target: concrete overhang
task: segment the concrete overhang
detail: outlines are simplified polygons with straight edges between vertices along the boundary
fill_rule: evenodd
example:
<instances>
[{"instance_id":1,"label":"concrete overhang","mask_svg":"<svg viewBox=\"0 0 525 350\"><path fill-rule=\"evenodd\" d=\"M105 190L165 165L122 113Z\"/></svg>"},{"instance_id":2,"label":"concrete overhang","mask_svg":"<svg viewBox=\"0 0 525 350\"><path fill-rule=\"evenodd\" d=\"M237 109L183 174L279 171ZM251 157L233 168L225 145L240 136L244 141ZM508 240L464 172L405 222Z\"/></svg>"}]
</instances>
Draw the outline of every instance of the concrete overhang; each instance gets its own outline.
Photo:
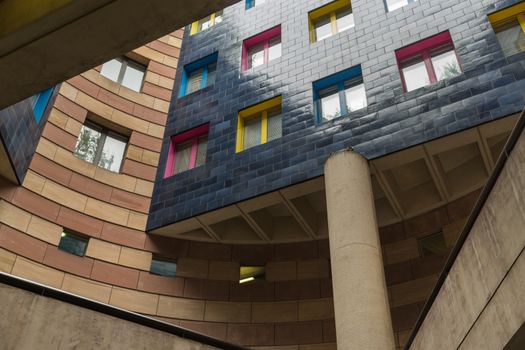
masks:
<instances>
[{"instance_id":1,"label":"concrete overhang","mask_svg":"<svg viewBox=\"0 0 525 350\"><path fill-rule=\"evenodd\" d=\"M203 0L199 1L179 0L43 0L36 1L23 0L0 0L0 92L0 109L11 105L58 83L66 80L104 62L143 45L201 18L235 3L240 0Z\"/></svg>"}]
</instances>

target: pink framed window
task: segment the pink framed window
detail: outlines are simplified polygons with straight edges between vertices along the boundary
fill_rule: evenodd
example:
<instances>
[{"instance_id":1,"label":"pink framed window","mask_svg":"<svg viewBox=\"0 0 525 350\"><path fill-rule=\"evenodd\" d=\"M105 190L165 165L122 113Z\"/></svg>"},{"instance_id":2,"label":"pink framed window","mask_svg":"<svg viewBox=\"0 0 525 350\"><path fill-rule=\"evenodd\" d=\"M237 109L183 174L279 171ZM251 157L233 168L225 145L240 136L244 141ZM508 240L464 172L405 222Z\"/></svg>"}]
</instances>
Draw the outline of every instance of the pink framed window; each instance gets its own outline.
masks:
<instances>
[{"instance_id":1,"label":"pink framed window","mask_svg":"<svg viewBox=\"0 0 525 350\"><path fill-rule=\"evenodd\" d=\"M167 163L164 176L166 178L194 168L203 165L205 162L207 149L208 139L209 123L171 137L171 140Z\"/></svg>"},{"instance_id":2,"label":"pink framed window","mask_svg":"<svg viewBox=\"0 0 525 350\"><path fill-rule=\"evenodd\" d=\"M441 80L453 77L462 73L462 69L451 38L450 33L446 31L403 48L396 51L396 57L403 85L405 92L412 91L428 85L434 84Z\"/></svg>"},{"instance_id":3,"label":"pink framed window","mask_svg":"<svg viewBox=\"0 0 525 350\"><path fill-rule=\"evenodd\" d=\"M277 26L250 38L244 40L242 54L242 70L244 71L268 63L268 62L281 56L281 27Z\"/></svg>"}]
</instances>

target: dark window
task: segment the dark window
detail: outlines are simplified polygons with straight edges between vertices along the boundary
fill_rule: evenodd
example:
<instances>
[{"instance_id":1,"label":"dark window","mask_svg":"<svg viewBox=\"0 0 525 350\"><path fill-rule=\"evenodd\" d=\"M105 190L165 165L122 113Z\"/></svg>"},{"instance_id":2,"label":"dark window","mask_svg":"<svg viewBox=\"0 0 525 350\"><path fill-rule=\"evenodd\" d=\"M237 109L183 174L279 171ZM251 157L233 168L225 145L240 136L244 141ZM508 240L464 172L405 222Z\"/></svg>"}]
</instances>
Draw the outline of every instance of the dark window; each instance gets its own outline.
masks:
<instances>
[{"instance_id":1,"label":"dark window","mask_svg":"<svg viewBox=\"0 0 525 350\"><path fill-rule=\"evenodd\" d=\"M168 259L153 256L150 269L150 273L152 274L169 277L176 277L177 264L176 262Z\"/></svg>"},{"instance_id":2,"label":"dark window","mask_svg":"<svg viewBox=\"0 0 525 350\"><path fill-rule=\"evenodd\" d=\"M119 172L123 161L128 140L126 137L106 129L100 126L90 122L86 122L83 126L77 141L74 153L78 158L113 172Z\"/></svg>"},{"instance_id":3,"label":"dark window","mask_svg":"<svg viewBox=\"0 0 525 350\"><path fill-rule=\"evenodd\" d=\"M240 269L240 278L239 282L240 284L253 282L256 281L261 281L265 280L265 267L263 266L241 266Z\"/></svg>"},{"instance_id":4,"label":"dark window","mask_svg":"<svg viewBox=\"0 0 525 350\"><path fill-rule=\"evenodd\" d=\"M446 244L443 232L440 232L418 239L418 244L421 258L422 257L444 253L448 251L447 250Z\"/></svg>"},{"instance_id":5,"label":"dark window","mask_svg":"<svg viewBox=\"0 0 525 350\"><path fill-rule=\"evenodd\" d=\"M60 243L59 241L58 249L79 256L84 256L85 254L88 242L88 238L81 237L81 236L69 233L64 231L61 236Z\"/></svg>"}]
</instances>

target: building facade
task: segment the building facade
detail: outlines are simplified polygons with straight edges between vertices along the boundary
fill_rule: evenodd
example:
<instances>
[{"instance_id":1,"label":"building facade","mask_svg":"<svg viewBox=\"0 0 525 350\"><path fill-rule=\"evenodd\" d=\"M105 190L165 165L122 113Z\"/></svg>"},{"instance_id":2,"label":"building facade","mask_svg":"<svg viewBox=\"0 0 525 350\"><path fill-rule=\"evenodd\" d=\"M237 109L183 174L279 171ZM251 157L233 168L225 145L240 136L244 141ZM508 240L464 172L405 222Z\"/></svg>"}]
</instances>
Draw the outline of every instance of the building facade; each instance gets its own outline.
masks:
<instances>
[{"instance_id":1,"label":"building facade","mask_svg":"<svg viewBox=\"0 0 525 350\"><path fill-rule=\"evenodd\" d=\"M43 111L30 132L37 151L28 146L23 157L6 148L9 157L22 159L16 179L5 176L0 185L0 271L8 273L255 349L302 350L404 348L480 193L492 172L525 103L525 3L514 0L353 0L244 0L52 88L43 108L38 107L39 98L27 100L0 112L0 116L24 114L29 120Z\"/></svg>"}]
</instances>

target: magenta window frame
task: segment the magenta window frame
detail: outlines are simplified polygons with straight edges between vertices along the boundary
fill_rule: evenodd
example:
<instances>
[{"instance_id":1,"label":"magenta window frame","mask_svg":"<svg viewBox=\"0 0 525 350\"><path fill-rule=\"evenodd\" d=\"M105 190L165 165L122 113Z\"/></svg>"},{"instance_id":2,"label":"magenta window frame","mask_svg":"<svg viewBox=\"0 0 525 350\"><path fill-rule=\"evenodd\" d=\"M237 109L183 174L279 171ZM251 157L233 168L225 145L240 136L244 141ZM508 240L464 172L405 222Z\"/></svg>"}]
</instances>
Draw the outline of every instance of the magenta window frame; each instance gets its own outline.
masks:
<instances>
[{"instance_id":1,"label":"magenta window frame","mask_svg":"<svg viewBox=\"0 0 525 350\"><path fill-rule=\"evenodd\" d=\"M462 67L449 31L446 31L420 41L395 51L399 71L401 78L404 91L407 92L407 88L405 78L403 72L403 68L407 66L407 61L414 62L424 62L430 82L430 84L434 84L438 82L436 73L431 60L431 52L440 48L450 48L455 54L461 69ZM420 55L421 60L414 60Z\"/></svg>"},{"instance_id":2,"label":"magenta window frame","mask_svg":"<svg viewBox=\"0 0 525 350\"><path fill-rule=\"evenodd\" d=\"M198 142L199 138L209 133L209 124L205 124L200 126L182 133L172 136L170 140L170 144L166 166L164 176L165 179L174 175L174 168L176 157L177 146L180 144L193 139L189 166L188 170L195 168L198 148Z\"/></svg>"},{"instance_id":3,"label":"magenta window frame","mask_svg":"<svg viewBox=\"0 0 525 350\"><path fill-rule=\"evenodd\" d=\"M254 46L259 44L264 43L264 64L267 64L269 60L269 41L281 35L281 26L279 25L275 27L244 40L242 48L242 71L248 70L248 52L250 48Z\"/></svg>"}]
</instances>

